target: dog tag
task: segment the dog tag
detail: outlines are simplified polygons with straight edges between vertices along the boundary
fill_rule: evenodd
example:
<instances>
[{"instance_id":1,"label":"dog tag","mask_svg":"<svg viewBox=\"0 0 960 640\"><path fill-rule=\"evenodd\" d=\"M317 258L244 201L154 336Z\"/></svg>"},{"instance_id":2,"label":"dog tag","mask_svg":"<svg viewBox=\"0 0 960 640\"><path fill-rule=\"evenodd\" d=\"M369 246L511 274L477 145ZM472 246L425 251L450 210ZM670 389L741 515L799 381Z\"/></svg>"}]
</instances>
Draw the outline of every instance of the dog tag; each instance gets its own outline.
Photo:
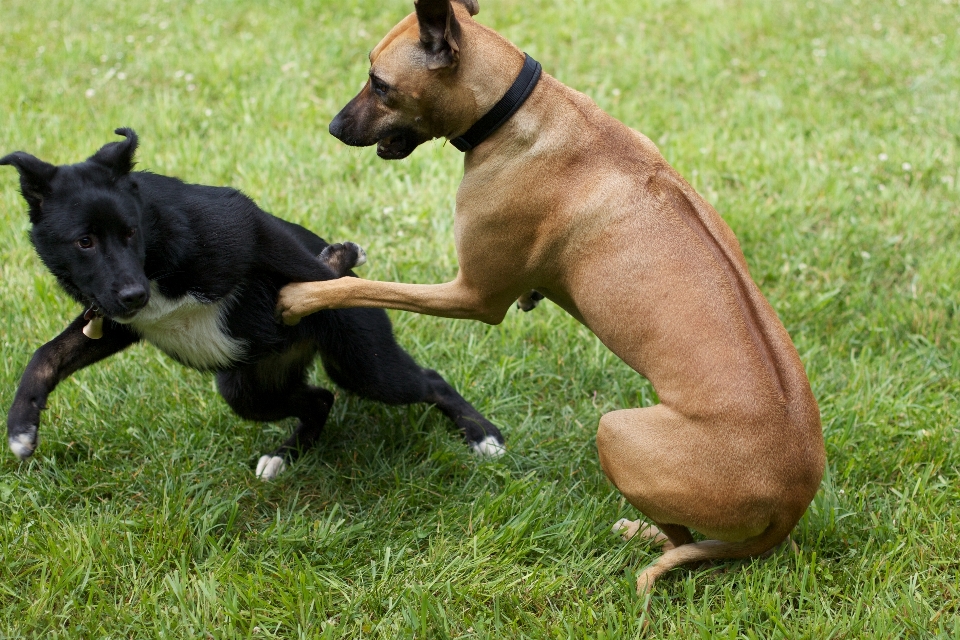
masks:
<instances>
[{"instance_id":1,"label":"dog tag","mask_svg":"<svg viewBox=\"0 0 960 640\"><path fill-rule=\"evenodd\" d=\"M100 339L103 335L103 318L100 316L95 316L83 327L82 331L84 335L91 339Z\"/></svg>"}]
</instances>

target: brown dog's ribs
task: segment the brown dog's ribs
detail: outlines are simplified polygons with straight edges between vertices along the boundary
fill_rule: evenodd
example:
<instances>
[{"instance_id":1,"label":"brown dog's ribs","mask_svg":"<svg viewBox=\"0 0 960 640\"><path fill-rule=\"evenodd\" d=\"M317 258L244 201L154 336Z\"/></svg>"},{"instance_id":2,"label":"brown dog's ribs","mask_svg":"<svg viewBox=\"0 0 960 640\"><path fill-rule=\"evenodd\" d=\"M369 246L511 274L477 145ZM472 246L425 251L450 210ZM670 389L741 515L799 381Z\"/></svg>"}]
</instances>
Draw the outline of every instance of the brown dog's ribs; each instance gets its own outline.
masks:
<instances>
[{"instance_id":1,"label":"brown dog's ribs","mask_svg":"<svg viewBox=\"0 0 960 640\"><path fill-rule=\"evenodd\" d=\"M742 310L746 326L761 358L771 375L782 398L786 401L788 396L783 374L777 366L773 355L774 349L769 337L765 331L756 307L756 302L750 294L751 279L738 268L734 257L730 256L724 245L720 243L700 216L697 208L684 191L665 175L661 183L683 221L704 243L715 257L731 282L738 304Z\"/></svg>"}]
</instances>

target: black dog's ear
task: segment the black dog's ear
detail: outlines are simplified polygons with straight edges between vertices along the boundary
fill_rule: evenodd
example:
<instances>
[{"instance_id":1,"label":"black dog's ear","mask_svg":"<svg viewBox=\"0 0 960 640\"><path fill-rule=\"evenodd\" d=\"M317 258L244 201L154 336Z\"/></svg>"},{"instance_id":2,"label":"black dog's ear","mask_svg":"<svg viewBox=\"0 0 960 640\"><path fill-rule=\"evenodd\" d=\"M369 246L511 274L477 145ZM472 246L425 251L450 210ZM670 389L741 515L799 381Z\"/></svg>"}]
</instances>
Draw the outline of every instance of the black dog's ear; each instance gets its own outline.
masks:
<instances>
[{"instance_id":1,"label":"black dog's ear","mask_svg":"<svg viewBox=\"0 0 960 640\"><path fill-rule=\"evenodd\" d=\"M430 70L456 66L459 58L461 31L450 0L415 0L415 8L420 30L420 40L427 53L427 66ZM469 0L465 4L470 10L470 4L475 4L475 0Z\"/></svg>"},{"instance_id":2,"label":"black dog's ear","mask_svg":"<svg viewBox=\"0 0 960 640\"><path fill-rule=\"evenodd\" d=\"M57 167L41 160L25 152L18 151L0 158L0 165L12 165L17 169L20 175L21 192L30 207L30 214L31 222L35 223L39 220L40 212L43 201L50 193L50 183L57 171Z\"/></svg>"},{"instance_id":3,"label":"black dog's ear","mask_svg":"<svg viewBox=\"0 0 960 640\"><path fill-rule=\"evenodd\" d=\"M88 159L106 167L114 173L114 177L118 178L130 172L135 164L133 159L138 145L138 138L135 132L129 128L117 128L114 133L124 136L127 140L106 144L95 154Z\"/></svg>"}]
</instances>

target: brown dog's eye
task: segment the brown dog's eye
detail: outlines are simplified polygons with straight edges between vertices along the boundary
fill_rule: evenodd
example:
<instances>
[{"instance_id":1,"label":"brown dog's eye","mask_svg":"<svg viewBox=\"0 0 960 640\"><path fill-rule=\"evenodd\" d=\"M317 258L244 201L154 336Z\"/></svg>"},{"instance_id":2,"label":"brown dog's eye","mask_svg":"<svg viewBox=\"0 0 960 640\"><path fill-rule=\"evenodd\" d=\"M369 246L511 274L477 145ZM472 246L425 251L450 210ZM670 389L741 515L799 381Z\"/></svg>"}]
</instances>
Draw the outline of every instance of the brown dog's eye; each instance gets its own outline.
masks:
<instances>
[{"instance_id":1,"label":"brown dog's eye","mask_svg":"<svg viewBox=\"0 0 960 640\"><path fill-rule=\"evenodd\" d=\"M376 76L371 75L370 77L372 89L377 95L384 98L390 89L389 85L384 82Z\"/></svg>"},{"instance_id":2,"label":"brown dog's eye","mask_svg":"<svg viewBox=\"0 0 960 640\"><path fill-rule=\"evenodd\" d=\"M94 244L94 240L89 236L83 236L76 241L77 246L82 249L89 249L93 248Z\"/></svg>"}]
</instances>

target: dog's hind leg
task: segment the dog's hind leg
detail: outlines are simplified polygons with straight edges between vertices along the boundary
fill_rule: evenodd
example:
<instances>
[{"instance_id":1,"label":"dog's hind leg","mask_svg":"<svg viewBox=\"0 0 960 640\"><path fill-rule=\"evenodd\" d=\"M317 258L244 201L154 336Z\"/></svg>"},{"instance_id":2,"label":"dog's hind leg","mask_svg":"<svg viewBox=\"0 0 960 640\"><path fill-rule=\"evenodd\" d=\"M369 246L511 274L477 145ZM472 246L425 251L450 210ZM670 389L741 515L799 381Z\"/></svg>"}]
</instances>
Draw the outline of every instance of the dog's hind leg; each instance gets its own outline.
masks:
<instances>
[{"instance_id":1,"label":"dog's hind leg","mask_svg":"<svg viewBox=\"0 0 960 640\"><path fill-rule=\"evenodd\" d=\"M643 595L652 590L655 580L671 569L680 565L715 560L738 559L763 556L786 540L793 525L785 527L772 524L762 534L740 542L729 542L717 540L708 540L680 545L668 550L641 573L637 580L637 593Z\"/></svg>"},{"instance_id":2,"label":"dog's hind leg","mask_svg":"<svg viewBox=\"0 0 960 640\"><path fill-rule=\"evenodd\" d=\"M362 247L352 242L346 242L327 245L317 257L320 261L324 263L334 272L337 277L341 277L348 274L350 270L366 263L367 257L365 252Z\"/></svg>"},{"instance_id":3,"label":"dog's hind leg","mask_svg":"<svg viewBox=\"0 0 960 640\"><path fill-rule=\"evenodd\" d=\"M481 456L499 457L505 452L504 439L499 430L482 415L467 401L437 372L429 369L421 369L427 383L426 396L419 401L433 404L458 426L474 453Z\"/></svg>"},{"instance_id":4,"label":"dog's hind leg","mask_svg":"<svg viewBox=\"0 0 960 640\"><path fill-rule=\"evenodd\" d=\"M352 242L347 242L330 245L311 231L278 218L268 217L259 228L257 239L259 260L263 269L291 283L319 281L337 279L345 275L350 275L350 269L366 263L366 254L360 246Z\"/></svg>"},{"instance_id":5,"label":"dog's hind leg","mask_svg":"<svg viewBox=\"0 0 960 640\"><path fill-rule=\"evenodd\" d=\"M469 403L436 371L420 367L394 340L389 319L381 309L346 309L312 316L304 321L314 323L317 339L321 346L321 357L325 370L334 382L345 389L371 399L390 404L432 403L455 423L474 452L480 455L498 456L504 452L504 440L499 430Z\"/></svg>"},{"instance_id":6,"label":"dog's hind leg","mask_svg":"<svg viewBox=\"0 0 960 640\"><path fill-rule=\"evenodd\" d=\"M704 420L693 420L661 403L652 407L613 411L602 416L597 435L597 447L603 470L628 501L649 518L668 539L663 546L664 554L640 574L637 585L641 595L649 591L658 577L680 564L758 556L784 540L803 513L807 503L791 497L789 484L781 481L771 467L765 468L726 430L704 427ZM688 526L713 539L695 543Z\"/></svg>"},{"instance_id":7,"label":"dog's hind leg","mask_svg":"<svg viewBox=\"0 0 960 640\"><path fill-rule=\"evenodd\" d=\"M253 364L216 374L219 393L240 417L261 422L281 420L293 416L299 420L294 432L272 453L260 456L255 475L264 480L273 479L319 439L333 403L333 394L325 389L309 385L305 381L306 371L314 356L314 350L305 347L265 358Z\"/></svg>"},{"instance_id":8,"label":"dog's hind leg","mask_svg":"<svg viewBox=\"0 0 960 640\"><path fill-rule=\"evenodd\" d=\"M612 528L612 532L619 535L624 542L631 540L635 536L639 534L641 538L650 540L655 544L666 550L675 546L668 536L658 527L641 519L631 521L626 518L622 518L615 523Z\"/></svg>"}]
</instances>

